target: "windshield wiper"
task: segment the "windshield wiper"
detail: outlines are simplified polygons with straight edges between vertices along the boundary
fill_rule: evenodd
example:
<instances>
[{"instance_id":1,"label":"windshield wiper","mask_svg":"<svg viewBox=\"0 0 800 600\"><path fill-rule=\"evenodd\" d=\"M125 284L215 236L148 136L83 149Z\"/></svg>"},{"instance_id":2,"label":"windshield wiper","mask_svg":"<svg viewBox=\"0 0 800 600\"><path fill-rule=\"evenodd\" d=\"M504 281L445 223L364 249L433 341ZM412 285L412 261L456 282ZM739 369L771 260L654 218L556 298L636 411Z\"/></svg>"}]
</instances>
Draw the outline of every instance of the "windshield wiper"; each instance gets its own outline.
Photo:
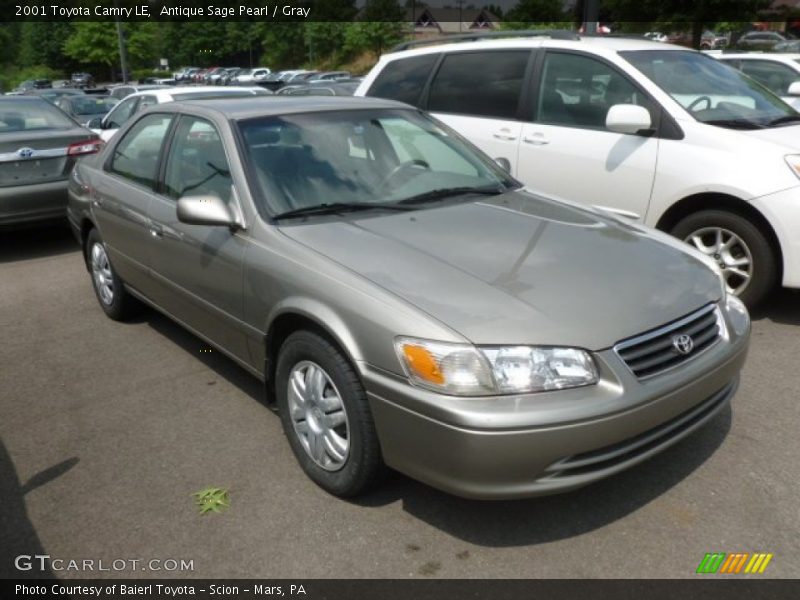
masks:
<instances>
[{"instance_id":1,"label":"windshield wiper","mask_svg":"<svg viewBox=\"0 0 800 600\"><path fill-rule=\"evenodd\" d=\"M275 220L305 216L316 215L334 214L346 212L353 212L366 210L379 209L401 211L412 210L410 207L400 206L394 203L356 203L334 202L299 208L287 211L274 216Z\"/></svg>"},{"instance_id":2,"label":"windshield wiper","mask_svg":"<svg viewBox=\"0 0 800 600\"><path fill-rule=\"evenodd\" d=\"M787 115L780 117L773 120L768 123L768 126L771 127L783 124L786 124L800 121L800 115Z\"/></svg>"},{"instance_id":3,"label":"windshield wiper","mask_svg":"<svg viewBox=\"0 0 800 600\"><path fill-rule=\"evenodd\" d=\"M744 119L717 119L713 120L703 121L703 123L713 125L730 128L741 129L762 129L766 126L755 122Z\"/></svg>"},{"instance_id":4,"label":"windshield wiper","mask_svg":"<svg viewBox=\"0 0 800 600\"><path fill-rule=\"evenodd\" d=\"M435 189L430 191L406 198L397 202L396 205L402 205L421 204L461 195L473 194L490 195L500 195L508 190L500 184L497 185L481 187L459 187Z\"/></svg>"}]
</instances>

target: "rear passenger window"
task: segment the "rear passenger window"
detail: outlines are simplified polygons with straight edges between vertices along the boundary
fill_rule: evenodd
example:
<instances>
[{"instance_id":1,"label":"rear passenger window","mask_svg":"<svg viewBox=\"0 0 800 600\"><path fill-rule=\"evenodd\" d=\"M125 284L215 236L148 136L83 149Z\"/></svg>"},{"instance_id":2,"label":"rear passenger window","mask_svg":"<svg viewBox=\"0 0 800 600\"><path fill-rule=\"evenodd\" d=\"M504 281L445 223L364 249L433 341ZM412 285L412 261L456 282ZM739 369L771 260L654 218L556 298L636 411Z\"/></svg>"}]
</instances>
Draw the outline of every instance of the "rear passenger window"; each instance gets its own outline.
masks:
<instances>
[{"instance_id":1,"label":"rear passenger window","mask_svg":"<svg viewBox=\"0 0 800 600\"><path fill-rule=\"evenodd\" d=\"M526 67L530 56L530 51L499 51L495 52L467 53L453 54L446 56L431 86L427 109L431 111L507 119L513 119L516 115Z\"/></svg>"},{"instance_id":2,"label":"rear passenger window","mask_svg":"<svg viewBox=\"0 0 800 600\"><path fill-rule=\"evenodd\" d=\"M367 93L368 96L390 99L414 105L418 105L422 90L439 55L434 53L389 62L379 74Z\"/></svg>"},{"instance_id":3,"label":"rear passenger window","mask_svg":"<svg viewBox=\"0 0 800 600\"><path fill-rule=\"evenodd\" d=\"M153 189L156 183L159 157L162 145L172 119L170 115L154 114L143 118L133 125L114 149L110 167L110 171L132 181Z\"/></svg>"}]
</instances>

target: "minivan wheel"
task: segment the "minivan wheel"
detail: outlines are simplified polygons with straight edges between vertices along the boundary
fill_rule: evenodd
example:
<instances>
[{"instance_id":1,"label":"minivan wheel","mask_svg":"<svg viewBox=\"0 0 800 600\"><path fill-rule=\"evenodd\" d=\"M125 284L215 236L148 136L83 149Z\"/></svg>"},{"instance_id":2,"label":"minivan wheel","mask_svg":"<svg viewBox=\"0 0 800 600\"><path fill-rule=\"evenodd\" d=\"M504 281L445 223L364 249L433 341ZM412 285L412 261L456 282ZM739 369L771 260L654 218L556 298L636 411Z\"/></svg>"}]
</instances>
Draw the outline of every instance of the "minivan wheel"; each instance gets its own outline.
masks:
<instances>
[{"instance_id":1,"label":"minivan wheel","mask_svg":"<svg viewBox=\"0 0 800 600\"><path fill-rule=\"evenodd\" d=\"M105 245L96 229L91 229L87 239L85 257L92 279L93 289L100 305L107 316L114 320L122 321L131 316L138 307L137 302L124 288L122 281L113 269Z\"/></svg>"},{"instance_id":2,"label":"minivan wheel","mask_svg":"<svg viewBox=\"0 0 800 600\"><path fill-rule=\"evenodd\" d=\"M778 272L776 255L767 238L758 227L746 218L734 213L720 210L705 210L690 215L681 220L672 230L673 235L685 241L717 262L724 276L728 292L736 295L750 308L755 307L769 293L776 283Z\"/></svg>"},{"instance_id":3,"label":"minivan wheel","mask_svg":"<svg viewBox=\"0 0 800 600\"><path fill-rule=\"evenodd\" d=\"M316 483L328 492L341 497L355 496L366 491L379 482L385 469L375 428L365 391L356 373L341 352L325 338L313 332L303 330L291 334L284 342L279 353L275 377L276 400L284 431L294 454L306 474Z\"/></svg>"}]
</instances>

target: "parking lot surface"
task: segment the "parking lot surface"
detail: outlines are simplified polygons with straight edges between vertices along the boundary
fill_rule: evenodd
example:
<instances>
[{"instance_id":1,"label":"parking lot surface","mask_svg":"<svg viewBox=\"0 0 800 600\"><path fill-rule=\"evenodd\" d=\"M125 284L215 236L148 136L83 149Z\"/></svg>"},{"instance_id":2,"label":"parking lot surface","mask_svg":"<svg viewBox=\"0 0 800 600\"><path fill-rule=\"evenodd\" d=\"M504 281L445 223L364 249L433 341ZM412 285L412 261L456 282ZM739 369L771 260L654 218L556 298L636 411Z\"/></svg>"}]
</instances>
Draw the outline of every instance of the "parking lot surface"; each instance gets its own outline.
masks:
<instances>
[{"instance_id":1,"label":"parking lot surface","mask_svg":"<svg viewBox=\"0 0 800 600\"><path fill-rule=\"evenodd\" d=\"M405 577L467 578L692 577L706 552L767 552L775 554L763 577L800 577L800 357L800 293L780 291L755 316L751 351L733 407L677 446L625 473L573 493L524 501L486 503L455 498L394 473L377 493L349 503L327 495L303 475L284 438L278 417L262 404L260 382L166 318L150 310L126 325L107 320L98 306L77 246L64 225L0 234L0 486L5 500L0 516L0 577L31 576L14 568L15 556L42 554L65 560L178 560L193 561L193 570L167 572L126 568L104 572L61 570L55 576L320 578ZM199 516L190 494L211 485L230 489L231 505L225 513Z\"/></svg>"}]
</instances>

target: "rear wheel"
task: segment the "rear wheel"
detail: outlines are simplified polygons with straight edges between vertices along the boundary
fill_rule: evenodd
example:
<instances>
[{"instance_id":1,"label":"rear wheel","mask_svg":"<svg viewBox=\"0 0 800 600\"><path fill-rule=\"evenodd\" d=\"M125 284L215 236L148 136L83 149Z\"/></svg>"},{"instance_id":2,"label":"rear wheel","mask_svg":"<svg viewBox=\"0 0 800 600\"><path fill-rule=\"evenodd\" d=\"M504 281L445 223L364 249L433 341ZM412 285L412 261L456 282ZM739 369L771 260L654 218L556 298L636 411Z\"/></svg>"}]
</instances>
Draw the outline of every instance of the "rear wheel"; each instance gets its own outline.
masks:
<instances>
[{"instance_id":1,"label":"rear wheel","mask_svg":"<svg viewBox=\"0 0 800 600\"><path fill-rule=\"evenodd\" d=\"M100 305L107 316L114 320L122 321L133 315L140 306L136 300L125 289L122 281L114 270L109 258L106 247L96 229L92 229L88 235L85 252L85 257L92 279L93 289Z\"/></svg>"},{"instance_id":2,"label":"rear wheel","mask_svg":"<svg viewBox=\"0 0 800 600\"><path fill-rule=\"evenodd\" d=\"M380 481L385 470L378 440L365 391L356 373L341 352L325 338L313 332L304 330L291 334L281 346L276 371L276 389L277 403L285 433L295 456L306 474L326 491L341 497L355 496L372 488Z\"/></svg>"},{"instance_id":3,"label":"rear wheel","mask_svg":"<svg viewBox=\"0 0 800 600\"><path fill-rule=\"evenodd\" d=\"M777 282L778 270L778 259L768 239L753 222L738 214L722 210L705 210L690 215L681 220L672 230L673 235L683 240L710 257L720 266L729 293L735 294L750 308L755 307L770 292Z\"/></svg>"}]
</instances>

